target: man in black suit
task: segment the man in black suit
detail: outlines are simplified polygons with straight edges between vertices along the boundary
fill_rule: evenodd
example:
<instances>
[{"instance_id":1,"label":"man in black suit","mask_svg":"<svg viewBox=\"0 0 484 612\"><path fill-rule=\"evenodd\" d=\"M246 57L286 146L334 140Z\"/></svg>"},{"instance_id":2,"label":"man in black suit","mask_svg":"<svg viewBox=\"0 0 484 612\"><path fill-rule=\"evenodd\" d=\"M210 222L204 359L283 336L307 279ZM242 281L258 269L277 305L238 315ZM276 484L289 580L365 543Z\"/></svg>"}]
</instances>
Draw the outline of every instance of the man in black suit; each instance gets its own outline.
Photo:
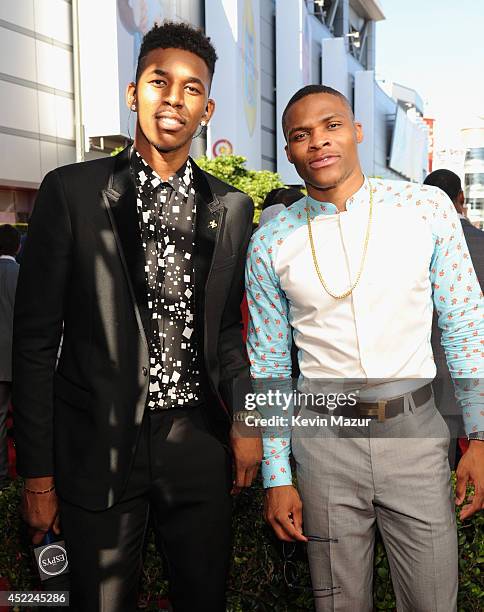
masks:
<instances>
[{"instance_id":1,"label":"man in black suit","mask_svg":"<svg viewBox=\"0 0 484 612\"><path fill-rule=\"evenodd\" d=\"M449 448L449 460L451 467L455 468L457 463L457 447L456 440L459 436L463 436L461 413L456 403L453 384L448 369L444 351L441 345L441 333L437 323L437 318L434 312L431 340L437 371L433 384L436 404L445 419L451 433L452 439ZM466 216L465 198L459 176L448 169L438 169L429 174L424 181L424 184L436 186L446 193L453 203L459 216L471 259L478 279L482 289L484 285L484 232L473 226Z\"/></svg>"},{"instance_id":2,"label":"man in black suit","mask_svg":"<svg viewBox=\"0 0 484 612\"><path fill-rule=\"evenodd\" d=\"M8 455L7 432L7 414L10 401L12 384L12 341L14 302L19 266L15 259L20 247L20 233L11 225L5 224L0 227L0 490L8 485Z\"/></svg>"},{"instance_id":3,"label":"man in black suit","mask_svg":"<svg viewBox=\"0 0 484 612\"><path fill-rule=\"evenodd\" d=\"M245 257L252 226L253 204L248 196L199 169L188 154L193 136L210 121L215 103L208 97L217 54L207 38L186 24L165 23L146 34L139 55L136 82L127 87L127 104L138 115L134 145L117 156L59 168L45 176L32 217L17 292L14 333L14 401L19 473L26 478L24 500L25 514L38 542L49 528L59 532L59 517L69 556L71 584L71 609L87 612L135 611L145 529L150 509L157 525L170 579L171 601L175 611L225 611L225 584L230 553L231 489L250 485L261 458L261 439L230 435L233 382L248 378L248 364L241 336L240 313ZM236 475L232 482L229 438L235 455ZM56 370L56 360L61 334L64 341Z\"/></svg>"}]
</instances>

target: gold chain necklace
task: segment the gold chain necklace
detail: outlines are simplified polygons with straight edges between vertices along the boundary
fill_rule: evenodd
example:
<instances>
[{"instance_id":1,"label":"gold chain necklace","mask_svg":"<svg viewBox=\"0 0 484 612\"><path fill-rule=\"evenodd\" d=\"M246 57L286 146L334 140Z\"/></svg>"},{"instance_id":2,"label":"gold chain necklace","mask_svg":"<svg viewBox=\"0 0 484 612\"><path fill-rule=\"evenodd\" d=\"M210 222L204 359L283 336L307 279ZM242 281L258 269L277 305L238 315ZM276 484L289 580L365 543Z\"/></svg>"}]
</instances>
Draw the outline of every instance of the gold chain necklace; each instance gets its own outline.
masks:
<instances>
[{"instance_id":1,"label":"gold chain necklace","mask_svg":"<svg viewBox=\"0 0 484 612\"><path fill-rule=\"evenodd\" d=\"M373 201L373 192L370 182L368 181L370 192L370 197L369 214L365 240L360 267L355 281L351 287L345 292L339 295L332 292L327 285L323 278L319 267L312 233L309 201L306 197L306 204L307 222L309 238L312 254L315 269L321 284L327 293L332 297L336 299L343 299L347 297L351 294L358 284L362 273L366 257L369 240L372 217Z\"/></svg>"}]
</instances>

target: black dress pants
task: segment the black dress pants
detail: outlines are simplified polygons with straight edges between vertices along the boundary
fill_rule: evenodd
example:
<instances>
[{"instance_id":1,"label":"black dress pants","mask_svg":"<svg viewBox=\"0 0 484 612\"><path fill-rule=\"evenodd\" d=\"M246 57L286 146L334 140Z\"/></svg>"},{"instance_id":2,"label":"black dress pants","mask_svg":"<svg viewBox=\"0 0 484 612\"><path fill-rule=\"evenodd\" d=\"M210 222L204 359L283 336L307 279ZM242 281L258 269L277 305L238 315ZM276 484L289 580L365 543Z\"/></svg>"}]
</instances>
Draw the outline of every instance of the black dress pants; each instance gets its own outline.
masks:
<instances>
[{"instance_id":1,"label":"black dress pants","mask_svg":"<svg viewBox=\"0 0 484 612\"><path fill-rule=\"evenodd\" d=\"M136 610L144 540L149 517L156 523L157 539L162 549L158 552L164 556L170 585L170 599L174 612L226 612L225 590L231 549L231 460L228 450L208 430L203 412L204 406L187 408L180 408L145 414L132 470L125 493L113 507L103 511L89 511L60 500L61 524L68 552L71 587L69 609L78 612L132 612Z\"/></svg>"}]
</instances>

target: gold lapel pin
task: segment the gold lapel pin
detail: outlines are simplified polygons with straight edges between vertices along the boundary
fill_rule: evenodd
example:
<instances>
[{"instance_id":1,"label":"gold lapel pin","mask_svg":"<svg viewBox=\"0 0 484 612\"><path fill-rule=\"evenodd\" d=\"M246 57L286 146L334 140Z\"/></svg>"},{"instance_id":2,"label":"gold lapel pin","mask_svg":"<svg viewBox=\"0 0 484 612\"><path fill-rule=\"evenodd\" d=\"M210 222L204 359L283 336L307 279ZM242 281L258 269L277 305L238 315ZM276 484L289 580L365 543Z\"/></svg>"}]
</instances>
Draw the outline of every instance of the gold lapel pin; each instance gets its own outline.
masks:
<instances>
[{"instance_id":1,"label":"gold lapel pin","mask_svg":"<svg viewBox=\"0 0 484 612\"><path fill-rule=\"evenodd\" d=\"M209 224L209 226L211 229L215 229L217 227L217 223L216 222L212 220Z\"/></svg>"}]
</instances>

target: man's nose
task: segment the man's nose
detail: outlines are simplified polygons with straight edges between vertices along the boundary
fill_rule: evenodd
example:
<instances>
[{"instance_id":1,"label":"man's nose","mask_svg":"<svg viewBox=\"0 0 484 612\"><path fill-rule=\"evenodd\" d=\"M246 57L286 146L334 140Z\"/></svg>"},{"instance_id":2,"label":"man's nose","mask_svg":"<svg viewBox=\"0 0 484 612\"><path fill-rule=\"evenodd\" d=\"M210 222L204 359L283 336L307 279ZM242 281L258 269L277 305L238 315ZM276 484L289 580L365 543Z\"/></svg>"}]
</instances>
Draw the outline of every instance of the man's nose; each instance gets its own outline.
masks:
<instances>
[{"instance_id":1,"label":"man's nose","mask_svg":"<svg viewBox=\"0 0 484 612\"><path fill-rule=\"evenodd\" d=\"M331 144L330 138L329 138L327 132L315 131L311 134L311 139L309 145L310 149L315 150L322 148Z\"/></svg>"},{"instance_id":2,"label":"man's nose","mask_svg":"<svg viewBox=\"0 0 484 612\"><path fill-rule=\"evenodd\" d=\"M174 107L179 107L183 105L183 87L173 84L165 88L164 93L164 101Z\"/></svg>"}]
</instances>

